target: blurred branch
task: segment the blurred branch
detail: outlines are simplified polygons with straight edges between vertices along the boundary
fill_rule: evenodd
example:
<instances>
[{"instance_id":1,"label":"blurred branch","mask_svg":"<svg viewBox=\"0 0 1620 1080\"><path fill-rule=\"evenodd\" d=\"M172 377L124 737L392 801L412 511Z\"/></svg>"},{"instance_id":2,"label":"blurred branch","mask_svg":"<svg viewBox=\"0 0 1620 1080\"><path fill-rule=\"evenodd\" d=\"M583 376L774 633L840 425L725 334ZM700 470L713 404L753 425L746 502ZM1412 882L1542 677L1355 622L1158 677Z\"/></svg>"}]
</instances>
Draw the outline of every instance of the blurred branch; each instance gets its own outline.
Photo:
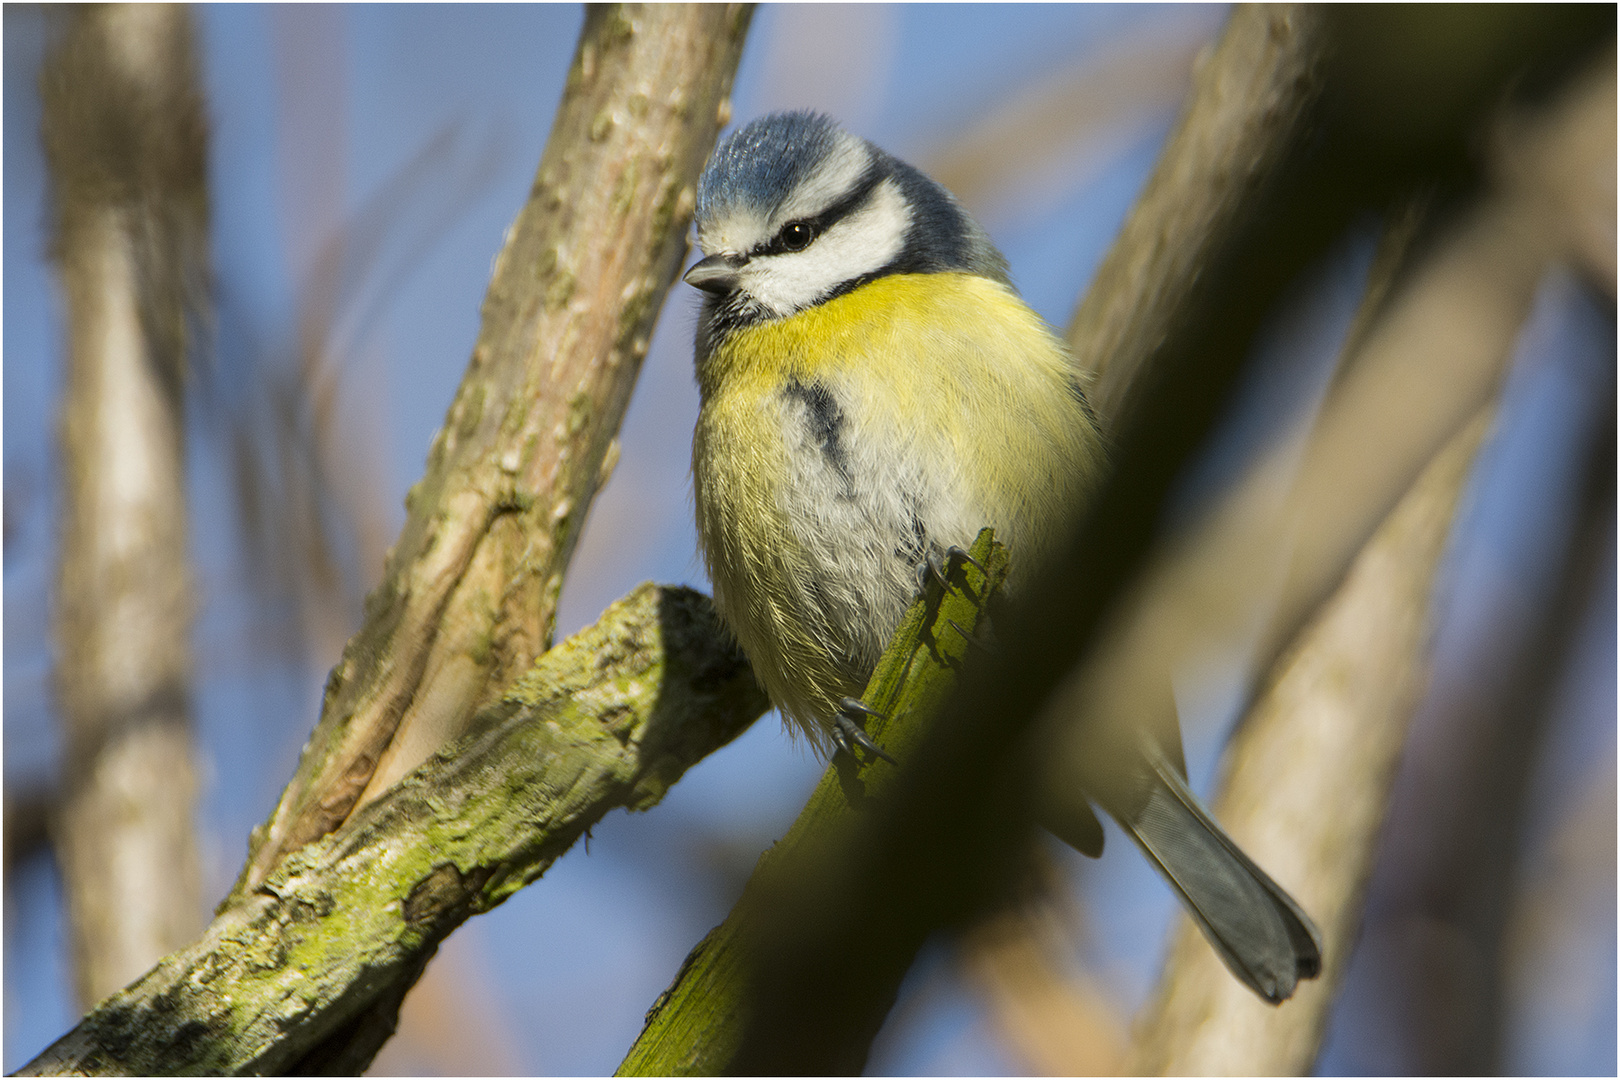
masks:
<instances>
[{"instance_id":1,"label":"blurred branch","mask_svg":"<svg viewBox=\"0 0 1620 1080\"><path fill-rule=\"evenodd\" d=\"M1406 729L1427 681L1428 598L1459 499L1494 409L1485 411L1453 438L1358 557L1344 584L1300 637L1232 743L1214 811L1239 845L1289 887L1324 932L1324 972L1318 981L1302 984L1286 1007L1268 1007L1235 982L1192 924L1182 920L1159 988L1137 1030L1133 1073L1153 1075L1261 1074L1298 1076L1308 1072L1349 957Z\"/></svg>"},{"instance_id":2,"label":"blurred branch","mask_svg":"<svg viewBox=\"0 0 1620 1080\"><path fill-rule=\"evenodd\" d=\"M612 807L642 810L658 802L688 767L739 734L768 707L745 659L726 638L708 599L687 589L647 585L610 607L599 622L546 654L461 742L449 746L334 832L287 857L253 893L218 916L202 938L105 1002L21 1071L24 1075L227 1073L360 1073L392 1031L400 1001L444 938L470 916L489 910L534 880Z\"/></svg>"},{"instance_id":3,"label":"blurred branch","mask_svg":"<svg viewBox=\"0 0 1620 1080\"><path fill-rule=\"evenodd\" d=\"M1253 637L1253 669L1268 671L1280 651L1338 582L1356 553L1440 447L1494 395L1548 255L1519 198L1503 196L1471 209L1414 266L1386 260L1362 306L1383 313L1352 340L1296 469L1296 448L1284 443L1262 458L1202 522L1172 543L1139 584L1080 681L1070 689L1072 711L1133 718L1150 731L1174 731L1175 704L1164 691L1176 663L1220 641ZM1076 772L1097 752L1079 728L1064 758L1072 765L1052 771L1047 796L1058 805L1080 796ZM1386 300L1383 295L1397 277L1406 283Z\"/></svg>"},{"instance_id":4,"label":"blurred branch","mask_svg":"<svg viewBox=\"0 0 1620 1080\"><path fill-rule=\"evenodd\" d=\"M1126 1018L1096 979L1074 973L1070 964L1079 951L1077 901L1049 858L1034 859L1035 877L1023 894L970 929L960 938L961 963L986 1000L1004 1046L1030 1074L1052 1076L1120 1076L1127 1048Z\"/></svg>"},{"instance_id":5,"label":"blurred branch","mask_svg":"<svg viewBox=\"0 0 1620 1080\"><path fill-rule=\"evenodd\" d=\"M860 827L899 777L894 766L876 759L857 766L843 753L834 759L785 837L763 855L731 913L693 949L670 985L647 1012L647 1023L616 1072L621 1076L712 1076L733 1072L753 1003L753 978L758 957L773 944L759 930L779 918L813 925L821 915L803 902L809 882L840 875L843 867L828 858L851 831ZM948 693L967 654L969 635L979 629L992 596L1007 574L1007 552L984 530L969 553L989 575L956 558L946 564L946 588L914 600L868 682L864 702L875 711L867 720L866 731L895 759L905 761L927 733L928 722ZM859 1061L844 1063L858 1071Z\"/></svg>"},{"instance_id":6,"label":"blurred branch","mask_svg":"<svg viewBox=\"0 0 1620 1080\"><path fill-rule=\"evenodd\" d=\"M1551 1043L1553 1068L1574 1071L1567 1063L1581 1061L1583 1035L1603 1054L1613 1009L1614 967L1611 950L1592 947L1615 917L1617 871L1616 768L1611 731L1607 751L1592 755L1576 787L1565 794L1563 811L1544 847L1519 871L1519 885L1505 930L1500 979L1509 996L1504 1008L1505 1023L1495 1036L1504 1076L1523 1073L1525 1060L1545 1061L1534 1045ZM1529 1032L1531 1046L1500 1046L1502 1039ZM1611 516L1608 559L1614 565L1614 536Z\"/></svg>"},{"instance_id":7,"label":"blurred branch","mask_svg":"<svg viewBox=\"0 0 1620 1080\"><path fill-rule=\"evenodd\" d=\"M1493 192L1467 211L1412 273L1412 278L1349 360L1319 421L1291 497L1296 543L1278 609L1258 649L1265 666L1342 575L1344 567L1439 447L1496 391L1548 261L1567 254L1568 231L1545 227L1558 208L1560 193L1539 175L1515 174L1506 164L1533 149L1573 169L1605 131L1611 158L1614 146L1614 70L1611 44L1606 66L1607 118L1600 104L1605 84L1598 83L1599 108L1593 109L1592 67L1578 67L1570 85L1538 125L1523 122L1529 110L1510 112L1520 134L1504 138L1489 165ZM1587 189L1596 207L1613 204L1613 184L1605 191ZM1370 432L1377 452L1367 453Z\"/></svg>"},{"instance_id":8,"label":"blurred branch","mask_svg":"<svg viewBox=\"0 0 1620 1080\"><path fill-rule=\"evenodd\" d=\"M1216 813L1239 842L1315 913L1326 936L1324 975L1285 1009L1268 1011L1238 992L1190 927L1183 924L1157 994L1138 1030L1137 1069L1152 1073L1298 1073L1310 1070L1356 934L1395 768L1429 666L1425 611L1449 517L1428 517L1427 535L1412 531L1414 516L1455 506L1455 494L1435 479L1476 435L1477 419L1460 431L1368 544L1332 599L1295 640L1231 746ZM1324 585L1340 578L1339 563L1404 473L1453 427L1458 410L1493 393L1545 267L1568 231L1541 228L1558 190L1509 178L1505 189L1477 208L1406 275L1407 283L1350 358L1320 419L1288 503L1275 519L1255 508L1255 483L1240 488L1159 584L1158 604L1182 617L1181 640L1167 643L1174 631L1158 634L1158 650L1188 649L1188 637L1239 619L1230 596L1211 601L1245 580L1244 568L1281 559L1294 536L1292 573L1256 651L1267 666ZM1578 77L1542 125L1521 129L1506 154L1534 144L1554 153L1589 140L1604 121L1587 76ZM1568 122L1571 114L1591 117L1584 131ZM1548 145L1547 131L1566 133L1563 144ZM1609 100L1614 94L1612 56L1607 66Z\"/></svg>"},{"instance_id":9,"label":"blurred branch","mask_svg":"<svg viewBox=\"0 0 1620 1080\"><path fill-rule=\"evenodd\" d=\"M189 318L203 314L207 268L206 124L193 52L190 13L181 7L136 5L81 8L70 14L42 73L43 131L54 205L54 246L69 318L67 373L60 428L64 483L56 596L57 689L67 744L56 847L67 898L78 997L88 1004L115 990L195 934L202 908L193 829L189 635L193 605L187 551L183 391Z\"/></svg>"},{"instance_id":10,"label":"blurred branch","mask_svg":"<svg viewBox=\"0 0 1620 1080\"><path fill-rule=\"evenodd\" d=\"M1321 14L1310 6L1281 4L1236 6L1218 42L1196 61L1191 94L1141 195L1071 319L1066 336L1079 366L1096 380L1090 399L1107 428L1120 421L1144 365L1161 343L1192 294L1213 253L1247 225L1249 208L1283 163L1312 118L1321 85Z\"/></svg>"},{"instance_id":11,"label":"blurred branch","mask_svg":"<svg viewBox=\"0 0 1620 1080\"><path fill-rule=\"evenodd\" d=\"M51 852L49 825L58 812L58 798L52 785L35 782L10 784L5 794L3 814L3 867L5 873L11 873L15 867L39 851Z\"/></svg>"},{"instance_id":12,"label":"blurred branch","mask_svg":"<svg viewBox=\"0 0 1620 1080\"><path fill-rule=\"evenodd\" d=\"M1492 146L1494 168L1504 187L1539 193L1534 205L1538 227L1551 234L1551 244L1584 272L1589 283L1613 302L1616 292L1616 57L1613 45L1576 78L1558 102L1539 108L1517 110L1506 118Z\"/></svg>"},{"instance_id":13,"label":"blurred branch","mask_svg":"<svg viewBox=\"0 0 1620 1080\"><path fill-rule=\"evenodd\" d=\"M1026 742L1048 694L1144 559L1165 492L1212 422L1260 319L1281 286L1342 226L1341 209L1331 203L1321 218L1302 220L1302 171L1308 164L1303 121L1266 129L1279 142L1261 155L1274 167L1225 206L1249 228L1227 223L1202 253L1202 265L1166 323L1173 331L1140 341L1144 356L1119 378L1150 370L1158 376L1139 404L1104 415L1121 433L1115 467L1065 551L1040 573L996 627L1001 646L987 663L969 666L927 739L908 758L891 797L838 856L846 871L772 920L773 942L753 980L754 1009L733 1070L765 1074L842 1072L860 1066L919 947L936 928L961 926L994 903L1028 844L1037 776L1050 749ZM1309 113L1319 87L1298 75L1312 68L1323 45L1318 18L1293 11L1276 29L1289 40L1289 62L1271 67L1248 104L1282 98L1302 116ZM1149 306L1165 282L1139 275L1094 288L1122 290L1131 306ZM1216 49L1217 64L1251 67L1254 59L1241 49ZM1174 143L1160 169L1182 167ZM1250 33L1246 12L1226 34ZM1195 96L1226 81L1201 77ZM1141 243L1127 227L1115 248ZM808 906L819 916L810 923L796 916Z\"/></svg>"},{"instance_id":14,"label":"blurred branch","mask_svg":"<svg viewBox=\"0 0 1620 1080\"><path fill-rule=\"evenodd\" d=\"M1471 818L1474 834L1465 850L1472 858L1471 872L1450 878L1451 906L1474 934L1484 955L1490 999L1475 1029L1457 1032L1468 1051L1467 1063L1479 1062L1482 1072L1507 1075L1511 985L1508 980L1515 959L1511 942L1516 885L1528 878L1521 864L1521 844L1501 843L1501 838L1523 836L1533 768L1542 760L1557 701L1560 677L1565 676L1585 622L1582 617L1602 586L1605 566L1614 567L1616 426L1611 383L1609 416L1588 449L1585 488L1557 588L1517 661L1509 691L1499 703L1502 720L1492 753L1492 767L1473 771L1475 801L1483 812ZM1613 831L1604 845L1588 845L1588 852L1614 854Z\"/></svg>"},{"instance_id":15,"label":"blurred branch","mask_svg":"<svg viewBox=\"0 0 1620 1080\"><path fill-rule=\"evenodd\" d=\"M1468 139L1509 80L1526 70L1558 72L1571 55L1590 48L1606 14L1571 10L1335 9L1288 13L1275 34L1304 37L1291 47L1297 62L1280 66L1284 87L1262 87L1250 103L1265 108L1282 146L1254 148L1276 167L1241 187L1220 227L1197 235L1212 237L1157 334L1146 337L1125 406L1107 410L1118 418L1114 468L1066 547L996 625L1002 648L982 665L968 664L959 687L869 823L840 850L838 876L817 881L774 918L753 982L751 1017L731 1069L762 1074L840 1072L861 1063L918 948L937 929L961 926L986 908L1012 873L1037 810L1031 775L1045 768L1063 731L1037 722L1058 683L1082 654L1094 671L1111 657L1092 649L1148 561L1172 486L1217 420L1260 328L1284 291L1363 215L1385 211L1427 183L1457 189L1475 179ZM1106 801L1121 782L1119 751L1162 715L1161 702L1116 711L1117 700L1092 699L1077 727L1090 748L1079 771L1084 790ZM1138 279L1136 303L1151 312L1166 282ZM1467 18L1469 51L1458 56L1457 20ZM1252 57L1218 48L1215 55L1253 68ZM1388 100L1392 89L1417 107L1403 112ZM1156 228L1136 241L1151 248L1164 242ZM1200 87L1224 85L1205 76Z\"/></svg>"},{"instance_id":16,"label":"blurred branch","mask_svg":"<svg viewBox=\"0 0 1620 1080\"><path fill-rule=\"evenodd\" d=\"M597 7L589 13L533 190L496 262L471 363L429 456L427 472L407 498L407 522L388 559L383 582L367 601L366 621L328 680L321 719L273 816L254 836L248 862L228 904L242 903L285 855L327 832L450 739L522 672L548 642L563 574L669 285L681 266L696 177L715 140L749 18L746 7Z\"/></svg>"},{"instance_id":17,"label":"blurred branch","mask_svg":"<svg viewBox=\"0 0 1620 1080\"><path fill-rule=\"evenodd\" d=\"M1493 456L1498 484L1524 453L1540 458L1533 474L1518 473L1519 521L1509 527L1500 521L1501 497L1484 492L1461 562L1475 565L1466 594L1454 582L1441 593L1454 631L1399 772L1368 895L1351 993L1363 1009L1371 986L1380 1028L1379 1058L1402 1072L1474 1074L1498 1071L1492 1054L1526 1034L1506 1010L1500 960L1501 938L1521 855L1532 850L1530 778L1544 757L1573 656L1585 651L1595 626L1581 611L1606 589L1594 576L1613 567L1614 475L1612 309L1593 301L1561 267L1548 274L1518 352L1519 425L1524 423L1527 401L1551 380L1578 379L1585 389L1553 417L1544 417L1537 449L1525 446L1522 425ZM1496 568L1480 579L1477 560L1482 546ZM1606 695L1612 729L1612 678Z\"/></svg>"}]
</instances>

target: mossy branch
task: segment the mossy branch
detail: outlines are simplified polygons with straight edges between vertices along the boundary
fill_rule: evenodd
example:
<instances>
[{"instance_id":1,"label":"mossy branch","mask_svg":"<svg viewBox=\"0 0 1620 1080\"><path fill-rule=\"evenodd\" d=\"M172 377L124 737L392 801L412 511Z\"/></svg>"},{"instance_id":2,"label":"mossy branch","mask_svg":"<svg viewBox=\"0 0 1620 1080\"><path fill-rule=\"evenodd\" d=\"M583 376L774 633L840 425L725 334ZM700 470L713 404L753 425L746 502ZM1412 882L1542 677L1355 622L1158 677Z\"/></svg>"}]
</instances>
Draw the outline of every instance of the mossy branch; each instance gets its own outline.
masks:
<instances>
[{"instance_id":1,"label":"mossy branch","mask_svg":"<svg viewBox=\"0 0 1620 1080\"><path fill-rule=\"evenodd\" d=\"M784 904L804 903L805 885L840 871L827 857L885 794L900 772L893 765L876 759L858 765L841 754L828 769L788 834L763 856L731 914L692 950L670 986L649 1009L646 1026L618 1070L618 1075L717 1075L729 1071L743 1042L751 999L752 960L771 944L760 939L761 929L780 918ZM957 672L973 645L968 636L980 631L986 605L1006 574L1007 554L988 529L981 532L970 552L973 562L954 558L947 563L946 587L935 586L913 603L869 682L863 702L882 715L871 717L866 730L895 758L904 763L921 744L938 707L954 686Z\"/></svg>"},{"instance_id":2,"label":"mossy branch","mask_svg":"<svg viewBox=\"0 0 1620 1080\"><path fill-rule=\"evenodd\" d=\"M139 981L114 995L21 1071L23 1075L220 1073L361 1072L391 1032L399 1003L443 938L470 916L489 910L535 879L610 809L653 806L688 767L735 737L768 707L745 659L728 641L707 598L688 589L644 585L608 609L600 621L542 657L498 705L480 714L470 734L436 755L335 832L287 857L254 891L220 915L197 943L170 956Z\"/></svg>"},{"instance_id":3,"label":"mossy branch","mask_svg":"<svg viewBox=\"0 0 1620 1080\"><path fill-rule=\"evenodd\" d=\"M590 8L535 182L496 259L474 351L421 478L406 498L407 519L358 630L329 677L318 724L274 813L253 835L250 854L229 904L246 898L287 854L320 837L456 736L548 647L563 575L592 499L612 466L612 445L668 288L684 260L697 179L729 109L729 92L752 9L741 5L610 5Z\"/></svg>"},{"instance_id":4,"label":"mossy branch","mask_svg":"<svg viewBox=\"0 0 1620 1080\"><path fill-rule=\"evenodd\" d=\"M666 292L683 263L697 177L729 112L729 90L752 13L749 5L608 5L590 9L533 188L497 259L473 356L421 479L407 499L407 520L358 631L328 681L320 719L272 818L254 832L242 875L205 937L107 1001L29 1067L38 1072L360 1071L394 1028L400 1002L445 933L536 877L578 834L615 805L648 806L690 765L750 724L767 706L750 672L701 597L686 593L681 603L706 619L685 656L710 659L689 668L661 667L660 652L635 650L634 614L614 608L598 625L606 650L554 700L545 688L576 659L568 646L538 661L543 675L523 674L548 645L561 579L592 497L612 467L614 439Z\"/></svg>"}]
</instances>

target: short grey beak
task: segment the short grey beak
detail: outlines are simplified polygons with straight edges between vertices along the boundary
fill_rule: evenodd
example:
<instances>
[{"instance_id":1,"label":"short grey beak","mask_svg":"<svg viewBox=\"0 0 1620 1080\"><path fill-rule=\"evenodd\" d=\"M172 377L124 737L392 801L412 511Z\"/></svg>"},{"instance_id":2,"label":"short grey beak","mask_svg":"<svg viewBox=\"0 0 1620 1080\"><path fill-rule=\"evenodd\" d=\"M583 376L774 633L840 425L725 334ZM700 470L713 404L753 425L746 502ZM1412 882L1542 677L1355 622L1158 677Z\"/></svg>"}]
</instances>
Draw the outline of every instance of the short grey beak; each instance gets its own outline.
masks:
<instances>
[{"instance_id":1,"label":"short grey beak","mask_svg":"<svg viewBox=\"0 0 1620 1080\"><path fill-rule=\"evenodd\" d=\"M740 268L747 262L746 256L726 254L714 254L706 257L695 264L684 274L684 280L691 285L704 291L719 295L731 292L738 286Z\"/></svg>"}]
</instances>

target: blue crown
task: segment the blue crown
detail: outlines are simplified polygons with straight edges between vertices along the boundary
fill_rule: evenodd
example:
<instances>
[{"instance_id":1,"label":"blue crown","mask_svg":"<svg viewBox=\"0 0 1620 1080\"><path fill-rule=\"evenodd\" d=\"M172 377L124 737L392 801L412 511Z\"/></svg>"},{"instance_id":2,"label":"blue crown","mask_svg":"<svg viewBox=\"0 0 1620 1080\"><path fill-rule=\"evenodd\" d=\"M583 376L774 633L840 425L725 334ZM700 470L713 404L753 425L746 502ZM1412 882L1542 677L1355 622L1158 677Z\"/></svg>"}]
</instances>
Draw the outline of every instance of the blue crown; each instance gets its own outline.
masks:
<instances>
[{"instance_id":1,"label":"blue crown","mask_svg":"<svg viewBox=\"0 0 1620 1080\"><path fill-rule=\"evenodd\" d=\"M695 214L700 221L722 217L742 206L769 214L792 191L811 176L817 166L845 136L834 120L822 114L804 111L774 113L754 120L732 134L716 151L701 176Z\"/></svg>"}]
</instances>

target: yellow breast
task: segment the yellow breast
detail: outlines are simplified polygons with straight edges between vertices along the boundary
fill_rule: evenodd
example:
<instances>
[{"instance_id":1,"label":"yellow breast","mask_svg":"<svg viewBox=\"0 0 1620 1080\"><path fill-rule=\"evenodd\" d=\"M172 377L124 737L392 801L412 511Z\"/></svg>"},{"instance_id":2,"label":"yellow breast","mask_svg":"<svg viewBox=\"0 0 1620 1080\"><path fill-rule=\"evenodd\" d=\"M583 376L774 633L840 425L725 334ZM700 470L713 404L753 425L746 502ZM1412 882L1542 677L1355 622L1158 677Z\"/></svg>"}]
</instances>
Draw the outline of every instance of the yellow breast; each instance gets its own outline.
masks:
<instances>
[{"instance_id":1,"label":"yellow breast","mask_svg":"<svg viewBox=\"0 0 1620 1080\"><path fill-rule=\"evenodd\" d=\"M1101 464L1098 437L1078 399L1069 355L1043 322L1007 287L972 274L888 275L798 315L736 331L699 364L703 403L694 439L694 484L699 534L720 607L776 703L809 730L843 694L858 694L914 589L916 563L927 547L967 546L982 525L994 525L1012 553L1014 585L1057 534Z\"/></svg>"}]
</instances>

